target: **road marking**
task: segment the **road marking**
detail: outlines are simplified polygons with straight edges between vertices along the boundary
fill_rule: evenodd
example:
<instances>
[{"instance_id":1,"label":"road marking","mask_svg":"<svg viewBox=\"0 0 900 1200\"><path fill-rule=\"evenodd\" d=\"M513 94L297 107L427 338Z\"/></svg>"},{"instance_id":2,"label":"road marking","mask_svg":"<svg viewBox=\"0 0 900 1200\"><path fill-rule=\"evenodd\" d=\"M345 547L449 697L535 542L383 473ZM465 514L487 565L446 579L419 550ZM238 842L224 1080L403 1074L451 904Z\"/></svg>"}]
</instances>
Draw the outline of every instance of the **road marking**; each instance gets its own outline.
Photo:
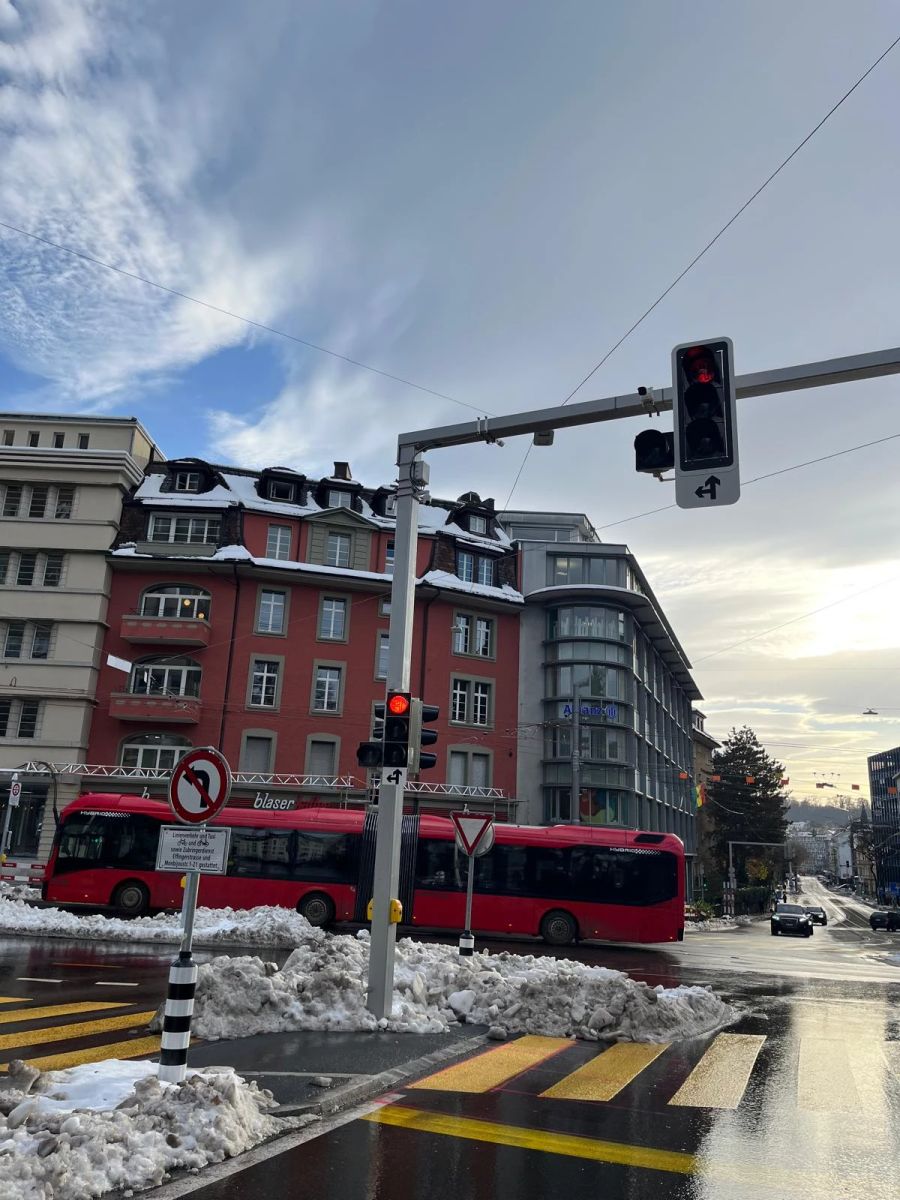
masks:
<instances>
[{"instance_id":1,"label":"road marking","mask_svg":"<svg viewBox=\"0 0 900 1200\"><path fill-rule=\"evenodd\" d=\"M90 1012L128 1007L126 1003L106 1002L75 1002L67 1004L12 1010L3 1010L0 1014L0 1024L7 1024L15 1022L26 1022L46 1017L67 1016L75 1013Z\"/></svg>"},{"instance_id":2,"label":"road marking","mask_svg":"<svg viewBox=\"0 0 900 1200\"><path fill-rule=\"evenodd\" d=\"M696 1159L690 1154L592 1139L575 1135L505 1125L483 1120L428 1112L398 1105L384 1107L360 1119L412 1130L583 1159L688 1175L693 1174L696 1168Z\"/></svg>"},{"instance_id":3,"label":"road marking","mask_svg":"<svg viewBox=\"0 0 900 1200\"><path fill-rule=\"evenodd\" d=\"M138 987L140 982L107 981L109 980L99 980L95 982L95 986L130 987Z\"/></svg>"},{"instance_id":4,"label":"road marking","mask_svg":"<svg viewBox=\"0 0 900 1200\"><path fill-rule=\"evenodd\" d=\"M860 1109L860 1101L853 1078L847 1044L842 1038L830 1038L803 1036L800 1041L798 1076L798 1103L801 1110L820 1112L854 1112Z\"/></svg>"},{"instance_id":5,"label":"road marking","mask_svg":"<svg viewBox=\"0 0 900 1200\"><path fill-rule=\"evenodd\" d=\"M16 981L29 982L36 982L50 984L60 984L64 982L62 979L54 979L38 977L18 977Z\"/></svg>"},{"instance_id":6,"label":"road marking","mask_svg":"<svg viewBox=\"0 0 900 1200\"><path fill-rule=\"evenodd\" d=\"M527 1035L438 1072L409 1086L418 1089L472 1093L488 1092L572 1046L571 1039Z\"/></svg>"},{"instance_id":7,"label":"road marking","mask_svg":"<svg viewBox=\"0 0 900 1200\"><path fill-rule=\"evenodd\" d=\"M16 997L0 996L0 1003L27 1003L31 1002L31 998L23 997Z\"/></svg>"},{"instance_id":8,"label":"road marking","mask_svg":"<svg viewBox=\"0 0 900 1200\"><path fill-rule=\"evenodd\" d=\"M613 1098L668 1048L667 1044L629 1043L617 1043L542 1093L544 1098L596 1101L607 1101Z\"/></svg>"},{"instance_id":9,"label":"road marking","mask_svg":"<svg viewBox=\"0 0 900 1200\"><path fill-rule=\"evenodd\" d=\"M93 1021L71 1023L66 1025L46 1027L38 1030L23 1031L6 1035L0 1035L0 1052L8 1050L83 1037L87 1037L116 1030L145 1026L155 1014L156 1010L147 1012L135 1013Z\"/></svg>"},{"instance_id":10,"label":"road marking","mask_svg":"<svg viewBox=\"0 0 900 1200\"><path fill-rule=\"evenodd\" d=\"M110 1043L65 1053L27 1059L29 1065L46 1071L62 1069L87 1063L102 1061L109 1059L125 1059L155 1055L159 1053L160 1045L160 1036L153 1036L114 1043ZM0 1064L0 1072L6 1072L9 1064Z\"/></svg>"},{"instance_id":11,"label":"road marking","mask_svg":"<svg viewBox=\"0 0 900 1200\"><path fill-rule=\"evenodd\" d=\"M742 1098L759 1053L766 1040L765 1036L729 1034L724 1033L717 1036L685 1081L669 1102L670 1105L724 1109L735 1109Z\"/></svg>"}]
</instances>

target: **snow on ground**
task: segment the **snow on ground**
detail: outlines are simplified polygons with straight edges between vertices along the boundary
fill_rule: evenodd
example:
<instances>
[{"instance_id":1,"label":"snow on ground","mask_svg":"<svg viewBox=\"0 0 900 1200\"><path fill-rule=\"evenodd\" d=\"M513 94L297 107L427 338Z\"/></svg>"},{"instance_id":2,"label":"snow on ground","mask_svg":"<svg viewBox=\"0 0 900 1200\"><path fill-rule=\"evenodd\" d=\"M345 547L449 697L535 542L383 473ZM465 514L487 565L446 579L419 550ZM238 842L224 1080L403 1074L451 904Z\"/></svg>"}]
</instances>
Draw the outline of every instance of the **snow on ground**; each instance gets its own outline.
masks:
<instances>
[{"instance_id":1,"label":"snow on ground","mask_svg":"<svg viewBox=\"0 0 900 1200\"><path fill-rule=\"evenodd\" d=\"M25 900L40 899L40 888L12 879L1 879L0 884L0 898L7 898Z\"/></svg>"},{"instance_id":2,"label":"snow on ground","mask_svg":"<svg viewBox=\"0 0 900 1200\"><path fill-rule=\"evenodd\" d=\"M117 1189L141 1189L159 1185L175 1170L197 1170L240 1153L294 1124L269 1115L276 1101L227 1067L192 1073L181 1085L159 1083L154 1063L110 1060L44 1074L24 1064L10 1064L9 1087L0 1091L0 1196L21 1200L87 1200Z\"/></svg>"},{"instance_id":3,"label":"snow on ground","mask_svg":"<svg viewBox=\"0 0 900 1200\"><path fill-rule=\"evenodd\" d=\"M386 1028L398 1032L440 1032L461 1021L491 1026L494 1038L519 1033L657 1042L706 1034L731 1022L737 1013L706 986L652 987L620 972L564 959L508 953L479 953L461 960L455 947L401 940L397 947L393 1012L390 1021L378 1021L365 1007L369 944L365 930L362 936L334 935L307 938L280 968L257 957L219 957L200 967L192 1031L202 1038L215 1039L289 1030L370 1030Z\"/></svg>"},{"instance_id":4,"label":"snow on ground","mask_svg":"<svg viewBox=\"0 0 900 1200\"><path fill-rule=\"evenodd\" d=\"M740 915L736 917L714 917L699 921L685 920L685 932L729 931L752 924L752 918L745 915Z\"/></svg>"},{"instance_id":5,"label":"snow on ground","mask_svg":"<svg viewBox=\"0 0 900 1200\"><path fill-rule=\"evenodd\" d=\"M52 908L39 908L0 894L0 933L6 933L99 940L175 943L180 941L180 913L132 919L109 917L97 914L83 915ZM326 935L316 932L297 911L279 907L262 906L248 910L197 908L193 943L197 945L226 944L275 948L293 948L306 937Z\"/></svg>"}]
</instances>

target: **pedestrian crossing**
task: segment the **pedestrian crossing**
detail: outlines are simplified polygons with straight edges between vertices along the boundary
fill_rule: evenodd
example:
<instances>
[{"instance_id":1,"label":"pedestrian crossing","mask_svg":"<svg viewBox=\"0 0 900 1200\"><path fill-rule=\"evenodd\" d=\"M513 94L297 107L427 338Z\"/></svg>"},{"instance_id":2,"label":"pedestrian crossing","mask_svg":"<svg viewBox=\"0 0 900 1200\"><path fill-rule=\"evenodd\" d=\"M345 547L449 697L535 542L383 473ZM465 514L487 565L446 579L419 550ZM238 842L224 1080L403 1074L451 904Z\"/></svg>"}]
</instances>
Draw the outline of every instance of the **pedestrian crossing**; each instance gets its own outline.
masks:
<instances>
[{"instance_id":1,"label":"pedestrian crossing","mask_svg":"<svg viewBox=\"0 0 900 1200\"><path fill-rule=\"evenodd\" d=\"M770 1039L765 1035L722 1032L710 1040L674 1043L617 1043L592 1053L588 1044L553 1037L525 1036L451 1066L409 1085L411 1091L481 1094L513 1093L531 1095L538 1100L628 1104L629 1095L654 1108L737 1110L746 1099L756 1080L765 1085L766 1071L759 1061ZM884 1108L886 1092L900 1071L900 1042L857 1036L853 1030L844 1037L811 1035L798 1038L787 1053L783 1042L779 1047L779 1080L789 1080L792 1108L813 1113L876 1112Z\"/></svg>"},{"instance_id":2,"label":"pedestrian crossing","mask_svg":"<svg viewBox=\"0 0 900 1200\"><path fill-rule=\"evenodd\" d=\"M148 1034L147 1027L157 1010L139 1009L125 998L120 1001L97 1000L50 1004L41 1004L28 997L0 996L0 1073L5 1073L11 1060L22 1059L41 1070L55 1070L112 1058L134 1058L155 1056L159 1052L160 1036ZM48 1053L33 1052L47 1046ZM80 1018L75 1020L60 1020L72 1017Z\"/></svg>"}]
</instances>

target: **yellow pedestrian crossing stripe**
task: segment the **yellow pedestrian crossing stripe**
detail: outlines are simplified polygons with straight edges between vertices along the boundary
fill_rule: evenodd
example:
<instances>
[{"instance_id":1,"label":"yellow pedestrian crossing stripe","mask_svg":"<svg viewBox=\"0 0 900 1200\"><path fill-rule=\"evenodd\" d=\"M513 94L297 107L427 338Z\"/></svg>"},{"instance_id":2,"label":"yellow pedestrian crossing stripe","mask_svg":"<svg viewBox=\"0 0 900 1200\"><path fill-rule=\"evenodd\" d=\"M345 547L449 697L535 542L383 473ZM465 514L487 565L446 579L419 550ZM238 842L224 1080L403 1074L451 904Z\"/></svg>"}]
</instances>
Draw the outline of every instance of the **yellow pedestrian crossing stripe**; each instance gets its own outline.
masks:
<instances>
[{"instance_id":1,"label":"yellow pedestrian crossing stripe","mask_svg":"<svg viewBox=\"0 0 900 1200\"><path fill-rule=\"evenodd\" d=\"M14 997L0 996L0 1004L13 1003L29 1003L31 998L19 997Z\"/></svg>"},{"instance_id":2,"label":"yellow pedestrian crossing stripe","mask_svg":"<svg viewBox=\"0 0 900 1200\"><path fill-rule=\"evenodd\" d=\"M665 1044L631 1043L618 1043L606 1050L550 1088L540 1094L547 1098L604 1101L612 1099L668 1048Z\"/></svg>"},{"instance_id":3,"label":"yellow pedestrian crossing stripe","mask_svg":"<svg viewBox=\"0 0 900 1200\"><path fill-rule=\"evenodd\" d=\"M23 1009L11 1010L3 1010L0 1014L0 1024L7 1024L60 1016L65 1016L78 1013L104 1011L128 1007L127 1002L95 1002L77 1002Z\"/></svg>"},{"instance_id":4,"label":"yellow pedestrian crossing stripe","mask_svg":"<svg viewBox=\"0 0 900 1200\"><path fill-rule=\"evenodd\" d=\"M420 1089L472 1093L484 1093L497 1088L572 1046L571 1039L544 1037L527 1035L445 1069L410 1086Z\"/></svg>"},{"instance_id":5,"label":"yellow pedestrian crossing stripe","mask_svg":"<svg viewBox=\"0 0 900 1200\"><path fill-rule=\"evenodd\" d=\"M26 1056L25 1061L30 1065L45 1071L56 1070L111 1059L123 1059L156 1055L161 1047L159 1035L113 1043L108 1043L69 1052L40 1057ZM9 1064L0 1064L0 1072L6 1072Z\"/></svg>"},{"instance_id":6,"label":"yellow pedestrian crossing stripe","mask_svg":"<svg viewBox=\"0 0 900 1200\"><path fill-rule=\"evenodd\" d=\"M83 1038L98 1034L130 1028L145 1027L155 1014L156 1010L142 1012L113 1017L102 1020L78 1022L60 1026L51 1026L35 1030L26 1030L7 1035L0 1035L0 1054L4 1051L76 1038Z\"/></svg>"},{"instance_id":7,"label":"yellow pedestrian crossing stripe","mask_svg":"<svg viewBox=\"0 0 900 1200\"><path fill-rule=\"evenodd\" d=\"M740 1103L759 1053L766 1040L764 1036L729 1034L718 1035L683 1084L669 1102L672 1105L724 1109L734 1109Z\"/></svg>"}]
</instances>

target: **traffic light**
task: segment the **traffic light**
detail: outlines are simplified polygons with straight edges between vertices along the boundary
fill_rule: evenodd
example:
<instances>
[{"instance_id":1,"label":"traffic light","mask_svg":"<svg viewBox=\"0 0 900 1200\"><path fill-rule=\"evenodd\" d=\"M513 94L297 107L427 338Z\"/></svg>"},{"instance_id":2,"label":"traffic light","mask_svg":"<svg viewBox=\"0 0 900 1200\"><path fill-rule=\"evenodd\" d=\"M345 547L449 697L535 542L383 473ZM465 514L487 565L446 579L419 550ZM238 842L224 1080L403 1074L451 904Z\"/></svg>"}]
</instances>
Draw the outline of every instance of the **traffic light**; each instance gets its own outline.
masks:
<instances>
[{"instance_id":1,"label":"traffic light","mask_svg":"<svg viewBox=\"0 0 900 1200\"><path fill-rule=\"evenodd\" d=\"M409 759L413 700L409 692L392 691L388 693L384 715L383 766L395 768L407 768Z\"/></svg>"},{"instance_id":2,"label":"traffic light","mask_svg":"<svg viewBox=\"0 0 900 1200\"><path fill-rule=\"evenodd\" d=\"M374 705L374 720L372 730L372 740L359 743L357 750L357 761L359 766L368 769L380 769L383 764L383 753L384 731L385 703Z\"/></svg>"},{"instance_id":3,"label":"traffic light","mask_svg":"<svg viewBox=\"0 0 900 1200\"><path fill-rule=\"evenodd\" d=\"M420 699L413 698L411 702L411 716L409 736L409 771L413 773L436 766L437 762L437 755L421 748L436 744L438 738L437 730L424 729L423 725L437 720L440 714L439 707L426 704Z\"/></svg>"},{"instance_id":4,"label":"traffic light","mask_svg":"<svg viewBox=\"0 0 900 1200\"><path fill-rule=\"evenodd\" d=\"M674 448L677 504L683 508L735 503L740 493L732 342L728 337L676 346L673 353Z\"/></svg>"},{"instance_id":5,"label":"traffic light","mask_svg":"<svg viewBox=\"0 0 900 1200\"><path fill-rule=\"evenodd\" d=\"M674 433L652 428L639 433L634 440L636 471L644 473L659 474L674 467Z\"/></svg>"}]
</instances>

